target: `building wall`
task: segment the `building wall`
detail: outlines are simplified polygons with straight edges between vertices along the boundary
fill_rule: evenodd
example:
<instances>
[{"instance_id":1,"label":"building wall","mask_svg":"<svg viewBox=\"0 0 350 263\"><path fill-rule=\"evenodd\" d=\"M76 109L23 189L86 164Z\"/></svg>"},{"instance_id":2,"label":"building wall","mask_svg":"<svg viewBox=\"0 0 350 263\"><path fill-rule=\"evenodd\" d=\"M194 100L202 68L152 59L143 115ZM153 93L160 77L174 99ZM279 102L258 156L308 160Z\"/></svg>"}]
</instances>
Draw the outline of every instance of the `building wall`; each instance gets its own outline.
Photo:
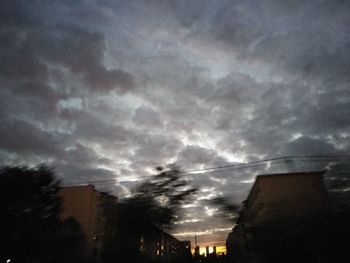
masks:
<instances>
[{"instance_id":1,"label":"building wall","mask_svg":"<svg viewBox=\"0 0 350 263\"><path fill-rule=\"evenodd\" d=\"M311 215L315 213L330 211L330 204L329 199L322 181L322 172L311 172L309 173L300 173L286 174L266 175L258 176L246 203L243 213L244 220L254 225L264 222L286 218L301 217Z\"/></svg>"},{"instance_id":2,"label":"building wall","mask_svg":"<svg viewBox=\"0 0 350 263\"><path fill-rule=\"evenodd\" d=\"M236 226L228 236L226 243L228 255L232 262L336 262L336 260L329 260L337 256L341 258L350 246L344 234L347 230L349 221L336 214L332 206L331 198L327 193L323 183L322 172L309 172L305 173L279 174L258 176L240 213Z\"/></svg>"},{"instance_id":3,"label":"building wall","mask_svg":"<svg viewBox=\"0 0 350 263\"><path fill-rule=\"evenodd\" d=\"M59 194L63 202L63 211L61 215L62 220L72 217L79 223L90 250L87 252L99 258L105 255L114 255L116 248L116 244L118 236L118 224L117 220L118 216L116 197L104 192L96 191L92 185L84 185L80 186L72 186L62 187Z\"/></svg>"},{"instance_id":4,"label":"building wall","mask_svg":"<svg viewBox=\"0 0 350 263\"><path fill-rule=\"evenodd\" d=\"M59 194L63 202L63 211L60 217L64 220L70 217L73 217L79 223L89 245L93 245L95 241L97 232L97 215L99 203L99 193L90 185L85 185L81 186L62 187Z\"/></svg>"}]
</instances>

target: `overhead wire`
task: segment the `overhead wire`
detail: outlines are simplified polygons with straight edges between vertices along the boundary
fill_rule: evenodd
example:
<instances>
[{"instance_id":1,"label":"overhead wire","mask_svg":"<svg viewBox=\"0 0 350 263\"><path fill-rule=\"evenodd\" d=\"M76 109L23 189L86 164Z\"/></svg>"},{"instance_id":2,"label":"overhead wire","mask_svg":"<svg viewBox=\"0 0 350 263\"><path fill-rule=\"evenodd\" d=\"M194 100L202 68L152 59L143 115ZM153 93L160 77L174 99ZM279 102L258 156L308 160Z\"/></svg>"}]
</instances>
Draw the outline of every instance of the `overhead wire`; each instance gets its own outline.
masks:
<instances>
[{"instance_id":1,"label":"overhead wire","mask_svg":"<svg viewBox=\"0 0 350 263\"><path fill-rule=\"evenodd\" d=\"M229 171L233 170L250 168L257 167L269 164L270 166L271 164L284 163L290 161L307 161L311 162L328 161L335 161L350 160L350 155L297 155L293 156L289 156L270 158L261 160L253 161L246 163L239 163L227 165L211 167L193 170L179 171L179 174L183 174L196 175L208 173ZM90 180L65 184L68 186L88 184L100 184L109 183L118 179L116 178L108 178L110 179L94 180Z\"/></svg>"}]
</instances>

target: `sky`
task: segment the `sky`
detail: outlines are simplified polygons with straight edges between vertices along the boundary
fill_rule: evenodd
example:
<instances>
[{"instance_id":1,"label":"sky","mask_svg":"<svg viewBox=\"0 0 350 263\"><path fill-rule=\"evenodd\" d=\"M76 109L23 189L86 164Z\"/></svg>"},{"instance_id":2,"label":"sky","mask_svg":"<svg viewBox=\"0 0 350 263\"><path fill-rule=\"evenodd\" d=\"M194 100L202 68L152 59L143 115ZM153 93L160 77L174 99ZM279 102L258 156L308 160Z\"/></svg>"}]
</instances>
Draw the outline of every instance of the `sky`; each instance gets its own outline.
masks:
<instances>
[{"instance_id":1,"label":"sky","mask_svg":"<svg viewBox=\"0 0 350 263\"><path fill-rule=\"evenodd\" d=\"M29 1L3 0L0 9L0 164L5 165L36 165L42 163L52 165L65 184L69 184L109 179L113 180L96 186L122 196L127 196L134 185L154 172L154 167L177 163L184 171L249 162L282 156L303 155L347 155L350 148L350 1L292 1L178 0L174 1L94 0ZM180 239L193 239L196 233L200 244L224 244L227 234L233 226L233 222L220 219L218 210L207 202L213 197L227 197L238 205L245 199L257 174L273 172L287 172L294 169L305 170L323 169L329 162L285 162L241 169L183 175L200 189L196 199L184 208L184 215L172 232ZM348 191L350 187L343 187L342 191Z\"/></svg>"}]
</instances>

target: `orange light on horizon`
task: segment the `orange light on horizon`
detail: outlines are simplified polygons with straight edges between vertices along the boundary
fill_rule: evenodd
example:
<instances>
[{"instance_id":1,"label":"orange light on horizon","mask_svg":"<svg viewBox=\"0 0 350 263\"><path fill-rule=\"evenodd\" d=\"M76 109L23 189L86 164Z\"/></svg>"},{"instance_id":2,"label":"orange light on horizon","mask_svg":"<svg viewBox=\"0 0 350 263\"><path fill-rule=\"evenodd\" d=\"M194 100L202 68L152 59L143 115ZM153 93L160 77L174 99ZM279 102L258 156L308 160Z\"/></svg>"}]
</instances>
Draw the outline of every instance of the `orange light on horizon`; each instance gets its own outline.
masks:
<instances>
[{"instance_id":1,"label":"orange light on horizon","mask_svg":"<svg viewBox=\"0 0 350 263\"><path fill-rule=\"evenodd\" d=\"M217 254L222 254L222 253L226 254L226 246L216 246ZM205 246L201 246L200 249L200 255L203 255L203 253L206 257L206 248ZM209 253L213 253L213 246L209 246ZM191 248L191 251L194 256L195 250L195 248Z\"/></svg>"}]
</instances>

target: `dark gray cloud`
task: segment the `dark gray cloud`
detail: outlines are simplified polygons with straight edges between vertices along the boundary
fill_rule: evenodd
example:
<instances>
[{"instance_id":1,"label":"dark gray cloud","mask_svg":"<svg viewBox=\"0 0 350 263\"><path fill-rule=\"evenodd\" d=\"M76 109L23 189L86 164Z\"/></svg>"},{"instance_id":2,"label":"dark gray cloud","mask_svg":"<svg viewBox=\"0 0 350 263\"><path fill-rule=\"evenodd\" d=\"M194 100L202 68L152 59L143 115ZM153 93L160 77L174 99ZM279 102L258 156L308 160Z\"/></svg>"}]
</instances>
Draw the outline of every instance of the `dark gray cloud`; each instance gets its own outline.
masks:
<instances>
[{"instance_id":1,"label":"dark gray cloud","mask_svg":"<svg viewBox=\"0 0 350 263\"><path fill-rule=\"evenodd\" d=\"M35 164L47 162L55 166L58 173L66 183L85 182L117 177L117 183L99 184L100 188L124 195L142 178L147 177L155 166L176 162L188 170L234 164L278 156L316 154L347 154L350 149L350 91L349 87L350 5L345 1L193 1L78 1L4 1L0 8L0 152L1 164ZM322 169L329 164L325 161L316 162L300 161L283 161L246 168L184 175L192 184L202 187L197 199L190 207L185 208L184 222L179 225L177 233L195 231L214 241L222 240L226 233L227 222L218 222L209 200L215 197L226 196L236 203L243 202L257 174ZM327 185L342 194L348 191L347 165L339 162L328 167Z\"/></svg>"},{"instance_id":2,"label":"dark gray cloud","mask_svg":"<svg viewBox=\"0 0 350 263\"><path fill-rule=\"evenodd\" d=\"M46 101L51 97L59 98L59 96L69 95L72 91L67 87L59 87L63 84L61 80L67 75L72 78L68 81L78 80L82 82L80 88L98 92L110 91L115 88L120 92L128 91L134 87L133 76L129 73L124 72L119 69L108 69L105 64L106 41L104 35L99 32L93 32L75 25L53 20L45 16L45 5L41 6L37 1L22 4L16 1L12 1L2 5L2 21L0 34L2 39L1 50L1 67L2 85L22 93L30 94L34 96L41 96ZM72 89L79 89L71 84ZM48 101L53 103L52 99Z\"/></svg>"},{"instance_id":3,"label":"dark gray cloud","mask_svg":"<svg viewBox=\"0 0 350 263\"><path fill-rule=\"evenodd\" d=\"M158 130L160 130L163 126L163 122L160 116L159 112L157 112L151 108L145 107L143 106L138 108L135 112L135 114L133 120L135 124L136 125L141 127L143 126L147 127L152 128L152 127Z\"/></svg>"},{"instance_id":4,"label":"dark gray cloud","mask_svg":"<svg viewBox=\"0 0 350 263\"><path fill-rule=\"evenodd\" d=\"M65 135L58 133L52 133L45 131L41 130L33 125L24 121L14 120L10 120L7 122L3 122L1 126L0 133L1 138L7 138L2 140L1 141L1 148L9 152L13 152L19 155L25 155L32 154L35 148L35 154L39 156L64 158L64 154L61 147L65 140Z\"/></svg>"}]
</instances>

